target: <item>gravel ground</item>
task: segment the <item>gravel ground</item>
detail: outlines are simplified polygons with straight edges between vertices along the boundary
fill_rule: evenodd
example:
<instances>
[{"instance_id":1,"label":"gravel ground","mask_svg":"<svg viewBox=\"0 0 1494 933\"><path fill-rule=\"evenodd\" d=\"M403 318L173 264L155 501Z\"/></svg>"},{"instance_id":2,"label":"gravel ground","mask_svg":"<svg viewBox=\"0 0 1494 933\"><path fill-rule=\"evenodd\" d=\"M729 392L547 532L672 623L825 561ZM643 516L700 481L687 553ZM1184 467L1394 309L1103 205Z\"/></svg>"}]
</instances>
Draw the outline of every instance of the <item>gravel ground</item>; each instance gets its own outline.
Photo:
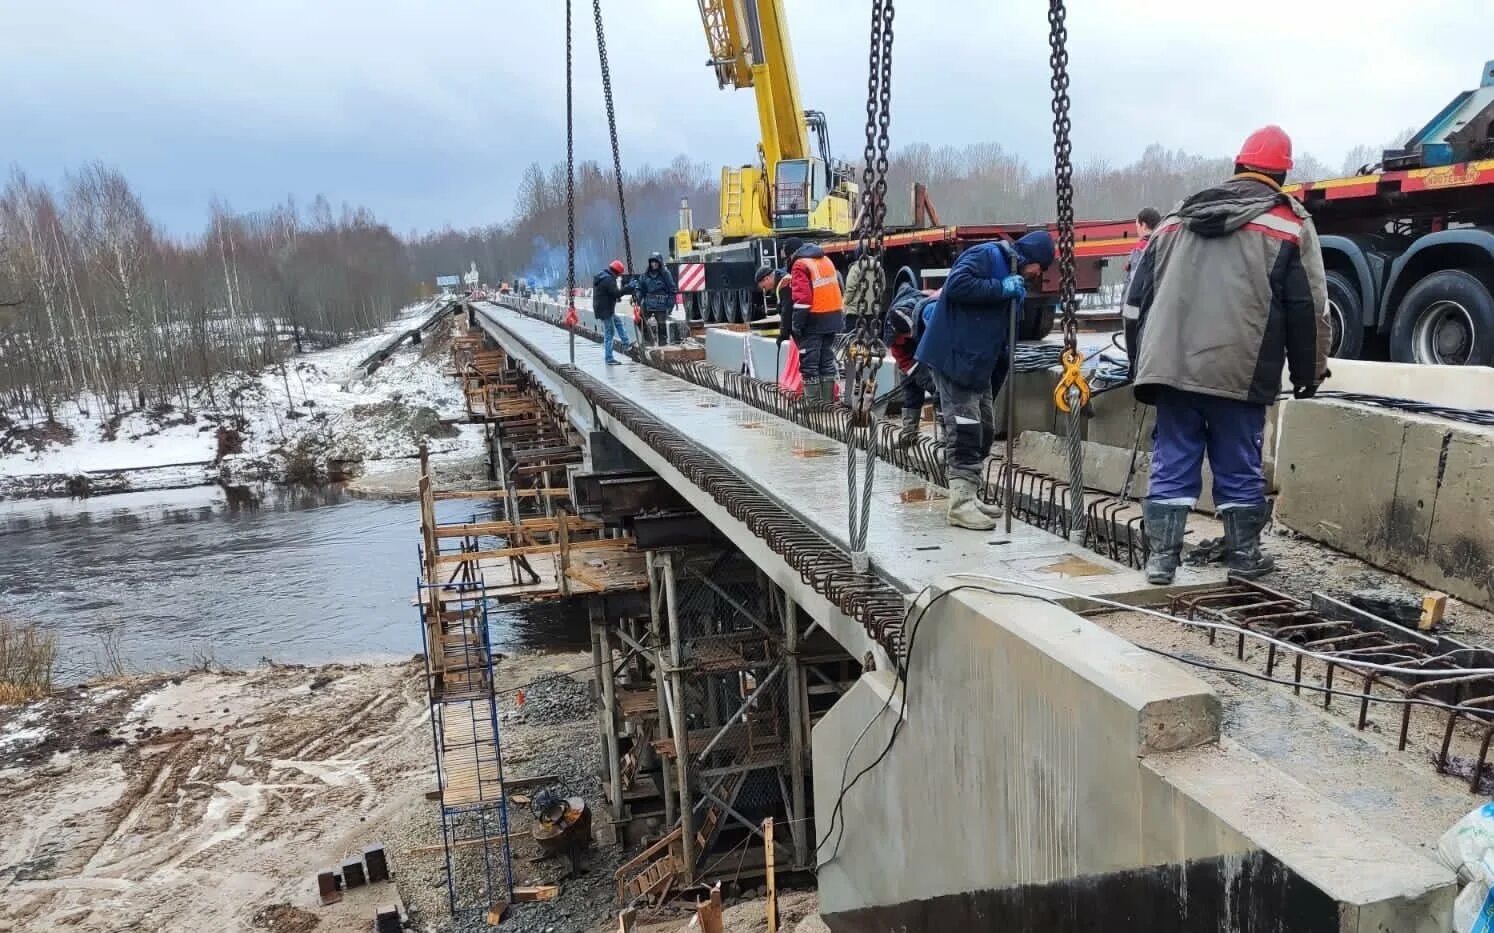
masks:
<instances>
[{"instance_id":1,"label":"gravel ground","mask_svg":"<svg viewBox=\"0 0 1494 933\"><path fill-rule=\"evenodd\" d=\"M552 901L515 905L500 928L507 933L577 933L606 918L613 910L613 874L622 860L621 849L614 843L601 806L601 744L589 691L589 652L517 655L502 660L497 671L497 690L503 699L500 720L505 775L511 779L553 775L551 787L583 798L593 810L593 842L581 872L573 874L564 859L539 859L539 851L530 834L533 819L526 806L512 806L510 834L514 882L518 885L560 884L560 895ZM430 933L485 933L490 929L480 915L453 921L448 907L443 860L439 851L427 855L407 857L398 883L414 930ZM430 813L409 819L391 832L403 851L441 844L439 820L432 803ZM475 887L458 895L465 904L481 904L481 891ZM523 686L525 705L518 707L515 694ZM475 867L475 850L464 850L471 856L466 863ZM537 683L532 681L559 673L563 676Z\"/></svg>"}]
</instances>

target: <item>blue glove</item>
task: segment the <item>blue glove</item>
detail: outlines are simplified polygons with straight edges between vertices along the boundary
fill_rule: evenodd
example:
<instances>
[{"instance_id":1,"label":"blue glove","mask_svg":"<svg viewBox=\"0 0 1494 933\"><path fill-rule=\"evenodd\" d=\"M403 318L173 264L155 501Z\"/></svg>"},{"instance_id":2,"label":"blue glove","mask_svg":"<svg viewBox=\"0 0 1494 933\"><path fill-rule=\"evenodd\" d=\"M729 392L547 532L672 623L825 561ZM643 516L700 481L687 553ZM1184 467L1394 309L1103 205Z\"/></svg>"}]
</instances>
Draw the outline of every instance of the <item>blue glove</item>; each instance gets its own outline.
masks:
<instances>
[{"instance_id":1,"label":"blue glove","mask_svg":"<svg viewBox=\"0 0 1494 933\"><path fill-rule=\"evenodd\" d=\"M1004 299L1025 299L1026 291L1025 279L1019 274L1011 274L1004 278L1002 284L1002 294Z\"/></svg>"}]
</instances>

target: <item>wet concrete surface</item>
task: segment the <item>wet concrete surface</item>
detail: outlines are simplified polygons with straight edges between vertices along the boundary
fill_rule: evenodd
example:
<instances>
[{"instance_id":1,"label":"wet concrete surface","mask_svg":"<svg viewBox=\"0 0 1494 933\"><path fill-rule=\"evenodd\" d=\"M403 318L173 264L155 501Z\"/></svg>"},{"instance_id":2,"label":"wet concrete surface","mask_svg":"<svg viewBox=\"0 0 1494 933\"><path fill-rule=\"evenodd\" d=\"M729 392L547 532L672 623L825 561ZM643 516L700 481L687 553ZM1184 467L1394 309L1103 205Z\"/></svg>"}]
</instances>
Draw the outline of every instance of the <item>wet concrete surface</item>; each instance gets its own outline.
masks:
<instances>
[{"instance_id":1,"label":"wet concrete surface","mask_svg":"<svg viewBox=\"0 0 1494 933\"><path fill-rule=\"evenodd\" d=\"M849 550L846 447L833 439L639 363L606 366L599 345L577 337L574 356L577 367L648 410L720 460L837 545ZM871 518L866 547L874 569L885 581L908 593L916 592L953 572L974 572L1086 594L1125 594L1146 588L1144 578L1138 573L1058 537L1019 522L986 533L948 527L942 490L917 476L879 462L869 501ZM490 304L479 305L479 317L493 333L512 332L558 364L568 361L570 337L563 329ZM588 420L591 412L573 405L573 416ZM1197 582L1218 576L1204 571Z\"/></svg>"}]
</instances>

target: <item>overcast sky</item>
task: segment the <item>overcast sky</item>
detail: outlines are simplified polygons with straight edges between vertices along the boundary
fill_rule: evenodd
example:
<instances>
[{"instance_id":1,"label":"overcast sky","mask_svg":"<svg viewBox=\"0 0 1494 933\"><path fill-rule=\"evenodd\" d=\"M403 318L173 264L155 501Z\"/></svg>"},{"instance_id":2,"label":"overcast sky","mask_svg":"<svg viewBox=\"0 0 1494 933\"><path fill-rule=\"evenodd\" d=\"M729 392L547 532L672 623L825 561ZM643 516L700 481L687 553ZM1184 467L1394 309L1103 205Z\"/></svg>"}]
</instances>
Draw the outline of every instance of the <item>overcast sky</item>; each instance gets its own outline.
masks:
<instances>
[{"instance_id":1,"label":"overcast sky","mask_svg":"<svg viewBox=\"0 0 1494 933\"><path fill-rule=\"evenodd\" d=\"M561 0L262 0L218 4L189 0L0 0L0 161L53 181L67 168L97 158L124 170L156 218L178 234L198 230L215 194L239 210L260 207L292 194L304 202L316 194L367 205L399 231L484 224L510 216L518 177L529 161L552 162L564 156L564 5ZM1250 4L1164 0L1072 0L1069 18L1075 158L1129 162L1150 141L1211 155L1231 152L1246 132L1265 122L1280 122L1303 149L1337 167L1345 149L1426 121L1457 92L1473 86L1490 48L1489 0L1441 0L1414 8L1384 0L1257 0ZM1046 14L1041 0L903 0L895 26L893 144L997 141L1039 163L1051 158ZM716 89L695 0L604 0L624 164L667 161L682 152L713 164L752 161L757 133L752 93ZM786 0L804 105L827 111L838 155L859 153L865 116L866 0ZM578 158L608 156L590 3L577 0Z\"/></svg>"}]
</instances>

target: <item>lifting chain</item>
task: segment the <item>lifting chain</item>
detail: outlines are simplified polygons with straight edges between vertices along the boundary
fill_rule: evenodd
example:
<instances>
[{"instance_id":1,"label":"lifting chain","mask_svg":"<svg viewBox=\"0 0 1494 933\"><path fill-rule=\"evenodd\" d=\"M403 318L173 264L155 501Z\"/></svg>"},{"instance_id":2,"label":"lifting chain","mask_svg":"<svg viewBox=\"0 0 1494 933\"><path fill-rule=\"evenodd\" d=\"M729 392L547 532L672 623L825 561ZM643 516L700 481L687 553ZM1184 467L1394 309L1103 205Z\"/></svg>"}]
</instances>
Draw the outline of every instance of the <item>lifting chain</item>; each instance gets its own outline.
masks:
<instances>
[{"instance_id":1,"label":"lifting chain","mask_svg":"<svg viewBox=\"0 0 1494 933\"><path fill-rule=\"evenodd\" d=\"M626 268L631 272L634 268L624 193L624 181L621 164L616 120L601 7L601 0L593 0L594 15L600 67L616 184Z\"/></svg>"},{"instance_id":2,"label":"lifting chain","mask_svg":"<svg viewBox=\"0 0 1494 933\"><path fill-rule=\"evenodd\" d=\"M869 265L868 301L860 303L856 331L847 348L852 431L848 437L847 464L849 539L853 569L862 574L870 568L866 552L875 464L877 459L875 421L872 410L876 392L877 375L888 351L881 338L881 302L885 288L883 266L890 117L894 0L872 0L869 55L866 137L858 229L860 250L857 262Z\"/></svg>"},{"instance_id":3,"label":"lifting chain","mask_svg":"<svg viewBox=\"0 0 1494 933\"><path fill-rule=\"evenodd\" d=\"M1069 538L1083 543L1084 534L1083 453L1081 443L1081 411L1089 397L1089 390L1081 370L1082 358L1077 345L1077 309L1074 243L1073 181L1067 40L1065 0L1049 0L1050 52L1055 171L1057 244L1060 284L1060 308L1062 320L1064 375L1055 390L1055 403L1067 416L1067 442L1069 466L1069 520L1067 528Z\"/></svg>"},{"instance_id":4,"label":"lifting chain","mask_svg":"<svg viewBox=\"0 0 1494 933\"><path fill-rule=\"evenodd\" d=\"M566 303L565 324L570 332L569 345L570 363L575 364L575 330L578 320L575 304L576 279L575 270L576 252L574 178L574 120L572 0L566 0L566 152L567 271Z\"/></svg>"}]
</instances>

